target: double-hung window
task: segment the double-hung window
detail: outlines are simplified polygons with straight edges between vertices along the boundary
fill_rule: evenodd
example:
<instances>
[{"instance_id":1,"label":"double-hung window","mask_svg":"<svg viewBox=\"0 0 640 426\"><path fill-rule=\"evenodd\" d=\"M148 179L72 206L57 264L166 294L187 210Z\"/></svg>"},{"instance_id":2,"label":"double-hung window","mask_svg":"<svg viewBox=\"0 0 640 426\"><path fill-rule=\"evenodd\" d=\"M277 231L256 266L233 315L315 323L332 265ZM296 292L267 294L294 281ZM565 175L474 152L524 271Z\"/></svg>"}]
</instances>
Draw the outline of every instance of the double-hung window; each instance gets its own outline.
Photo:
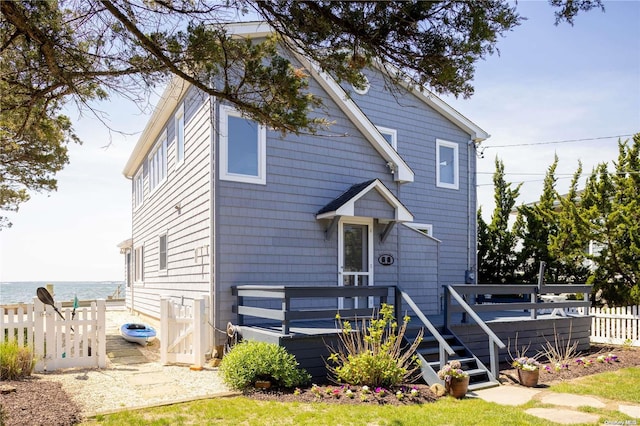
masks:
<instances>
[{"instance_id":1,"label":"double-hung window","mask_svg":"<svg viewBox=\"0 0 640 426\"><path fill-rule=\"evenodd\" d=\"M159 236L159 271L166 271L167 269L168 254L167 253L167 233L164 233Z\"/></svg>"},{"instance_id":2,"label":"double-hung window","mask_svg":"<svg viewBox=\"0 0 640 426\"><path fill-rule=\"evenodd\" d=\"M143 246L135 247L134 254L134 282L142 282L144 279L144 261L143 252L144 254Z\"/></svg>"},{"instance_id":3,"label":"double-hung window","mask_svg":"<svg viewBox=\"0 0 640 426\"><path fill-rule=\"evenodd\" d=\"M177 165L181 164L184 159L185 141L185 133L184 110L184 104L181 104L175 115L175 128L176 148L175 157Z\"/></svg>"},{"instance_id":4,"label":"double-hung window","mask_svg":"<svg viewBox=\"0 0 640 426\"><path fill-rule=\"evenodd\" d=\"M143 190L144 192L143 181L143 167L141 167L137 174L134 177L133 182L134 204L134 209L142 205L144 197Z\"/></svg>"},{"instance_id":5,"label":"double-hung window","mask_svg":"<svg viewBox=\"0 0 640 426\"><path fill-rule=\"evenodd\" d=\"M166 177L167 173L167 162L166 149L167 143L166 130L160 137L153 149L150 153L148 159L149 192L153 191Z\"/></svg>"},{"instance_id":6,"label":"double-hung window","mask_svg":"<svg viewBox=\"0 0 640 426\"><path fill-rule=\"evenodd\" d=\"M254 121L246 118L233 108L222 106L220 117L220 154L221 159L220 170L220 179L241 182L261 184L266 184L266 128Z\"/></svg>"},{"instance_id":7,"label":"double-hung window","mask_svg":"<svg viewBox=\"0 0 640 426\"><path fill-rule=\"evenodd\" d=\"M438 187L453 189L459 189L459 170L458 147L457 143L436 139L436 183Z\"/></svg>"}]
</instances>

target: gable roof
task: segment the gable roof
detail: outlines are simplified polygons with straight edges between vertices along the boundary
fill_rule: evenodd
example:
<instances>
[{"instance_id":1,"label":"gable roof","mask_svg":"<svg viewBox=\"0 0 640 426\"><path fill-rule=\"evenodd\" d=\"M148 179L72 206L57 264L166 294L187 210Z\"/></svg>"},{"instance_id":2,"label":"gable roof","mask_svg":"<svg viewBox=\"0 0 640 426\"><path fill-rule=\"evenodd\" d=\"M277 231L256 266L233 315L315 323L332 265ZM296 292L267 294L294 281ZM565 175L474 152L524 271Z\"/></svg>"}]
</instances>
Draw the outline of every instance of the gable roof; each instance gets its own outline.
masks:
<instances>
[{"instance_id":1,"label":"gable roof","mask_svg":"<svg viewBox=\"0 0 640 426\"><path fill-rule=\"evenodd\" d=\"M348 95L335 79L299 53L293 52L295 56L311 73L314 78L328 94L341 110L363 134L365 138L382 157L386 160L395 181L402 182L414 182L414 172L399 154L386 140L378 129ZM123 173L127 178L132 178L146 157L148 151L156 141L163 127L190 86L190 84L175 76L168 85L160 99L152 116L148 122L125 166ZM487 133L428 90L417 90L411 87L410 82L402 82L403 86L421 100L458 126L470 134L474 142L479 142L489 137ZM274 32L266 22L245 22L229 24L227 28L229 34L241 37L258 38L265 37Z\"/></svg>"},{"instance_id":2,"label":"gable roof","mask_svg":"<svg viewBox=\"0 0 640 426\"><path fill-rule=\"evenodd\" d=\"M376 190L395 210L395 221L400 222L408 222L413 221L413 216L410 212L394 194L378 179L373 179L352 186L339 196L319 210L315 217L318 219L330 219L339 216L355 216L355 203L372 190Z\"/></svg>"}]
</instances>

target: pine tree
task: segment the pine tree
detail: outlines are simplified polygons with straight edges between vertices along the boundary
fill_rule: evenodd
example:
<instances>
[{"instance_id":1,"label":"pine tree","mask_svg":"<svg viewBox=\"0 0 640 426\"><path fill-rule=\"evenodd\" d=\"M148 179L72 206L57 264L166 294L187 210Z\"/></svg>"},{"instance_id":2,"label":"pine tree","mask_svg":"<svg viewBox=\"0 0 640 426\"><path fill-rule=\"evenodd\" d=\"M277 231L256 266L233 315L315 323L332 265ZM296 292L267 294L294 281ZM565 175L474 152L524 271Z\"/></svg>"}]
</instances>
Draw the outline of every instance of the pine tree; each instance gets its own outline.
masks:
<instances>
[{"instance_id":1,"label":"pine tree","mask_svg":"<svg viewBox=\"0 0 640 426\"><path fill-rule=\"evenodd\" d=\"M510 215L518 197L521 184L511 189L511 183L506 182L504 176L504 164L496 157L495 162L496 170L493 177L495 209L492 214L491 221L488 225L480 218L478 223L479 235L479 247L478 262L479 266L478 277L478 283L482 284L493 283L514 283L517 260L515 252L518 237L509 225Z\"/></svg>"},{"instance_id":2,"label":"pine tree","mask_svg":"<svg viewBox=\"0 0 640 426\"><path fill-rule=\"evenodd\" d=\"M599 164L589 178L583 196L580 209L582 219L590 224L588 237L600 249L586 256L594 262L594 270L588 281L594 285L594 291L600 290L602 298L610 305L640 304L640 133L633 136L633 143L629 147L629 141L619 142L619 152L618 159L615 163L615 173L610 174L606 163Z\"/></svg>"}]
</instances>

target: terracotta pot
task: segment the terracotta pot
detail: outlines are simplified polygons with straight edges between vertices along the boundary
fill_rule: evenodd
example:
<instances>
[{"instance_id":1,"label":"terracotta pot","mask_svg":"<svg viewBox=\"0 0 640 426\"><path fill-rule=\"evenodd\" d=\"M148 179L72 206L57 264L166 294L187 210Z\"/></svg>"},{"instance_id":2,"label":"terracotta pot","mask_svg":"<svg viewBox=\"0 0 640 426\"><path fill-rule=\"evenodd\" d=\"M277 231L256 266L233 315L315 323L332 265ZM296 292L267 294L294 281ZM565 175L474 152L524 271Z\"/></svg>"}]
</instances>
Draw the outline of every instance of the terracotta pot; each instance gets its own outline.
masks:
<instances>
[{"instance_id":1,"label":"terracotta pot","mask_svg":"<svg viewBox=\"0 0 640 426\"><path fill-rule=\"evenodd\" d=\"M539 373L540 373L539 369L532 371L519 369L517 370L519 382L524 386L533 387L537 386L539 379Z\"/></svg>"},{"instance_id":2,"label":"terracotta pot","mask_svg":"<svg viewBox=\"0 0 640 426\"><path fill-rule=\"evenodd\" d=\"M466 394L468 389L469 381L469 377L462 378L452 378L450 382L446 382L446 389L448 394L458 399L463 398Z\"/></svg>"}]
</instances>

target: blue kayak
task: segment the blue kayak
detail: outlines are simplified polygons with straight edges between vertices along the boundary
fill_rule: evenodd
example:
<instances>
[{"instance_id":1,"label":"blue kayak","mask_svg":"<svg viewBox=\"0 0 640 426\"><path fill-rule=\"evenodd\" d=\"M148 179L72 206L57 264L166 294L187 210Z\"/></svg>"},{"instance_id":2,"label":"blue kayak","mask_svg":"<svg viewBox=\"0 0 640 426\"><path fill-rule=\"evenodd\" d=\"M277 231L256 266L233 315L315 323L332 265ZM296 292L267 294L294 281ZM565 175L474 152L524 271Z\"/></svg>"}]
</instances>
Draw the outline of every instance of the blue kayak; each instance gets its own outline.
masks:
<instances>
[{"instance_id":1,"label":"blue kayak","mask_svg":"<svg viewBox=\"0 0 640 426\"><path fill-rule=\"evenodd\" d=\"M120 327L121 334L124 339L130 342L145 345L156 337L156 333L155 329L145 324L137 323L125 323Z\"/></svg>"}]
</instances>

